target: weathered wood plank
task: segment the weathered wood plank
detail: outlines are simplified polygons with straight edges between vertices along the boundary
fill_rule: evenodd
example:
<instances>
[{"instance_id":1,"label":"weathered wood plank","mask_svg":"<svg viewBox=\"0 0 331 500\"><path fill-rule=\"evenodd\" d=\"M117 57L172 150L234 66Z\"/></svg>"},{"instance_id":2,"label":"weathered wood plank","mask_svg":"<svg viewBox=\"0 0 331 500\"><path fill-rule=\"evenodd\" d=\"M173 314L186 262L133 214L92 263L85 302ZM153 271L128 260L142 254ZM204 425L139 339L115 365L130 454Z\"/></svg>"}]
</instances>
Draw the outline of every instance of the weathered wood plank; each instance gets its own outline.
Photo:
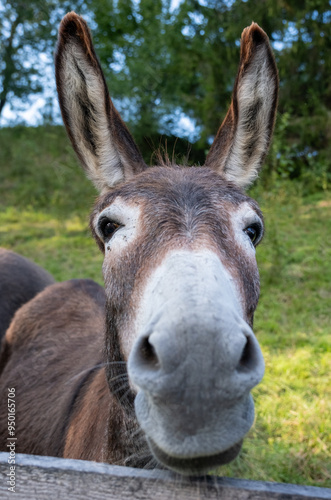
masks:
<instances>
[{"instance_id":1,"label":"weathered wood plank","mask_svg":"<svg viewBox=\"0 0 331 500\"><path fill-rule=\"evenodd\" d=\"M42 500L69 498L75 500L80 500L86 498L100 500L144 500L148 499L159 500L199 500L203 498L229 500L320 500L331 499L331 489L263 482L211 477L189 479L174 475L170 472L158 470L151 471L121 467L85 461L18 454L16 456L15 483L16 481L15 493L9 492L7 483L9 470L8 453L0 453L0 499Z\"/></svg>"}]
</instances>

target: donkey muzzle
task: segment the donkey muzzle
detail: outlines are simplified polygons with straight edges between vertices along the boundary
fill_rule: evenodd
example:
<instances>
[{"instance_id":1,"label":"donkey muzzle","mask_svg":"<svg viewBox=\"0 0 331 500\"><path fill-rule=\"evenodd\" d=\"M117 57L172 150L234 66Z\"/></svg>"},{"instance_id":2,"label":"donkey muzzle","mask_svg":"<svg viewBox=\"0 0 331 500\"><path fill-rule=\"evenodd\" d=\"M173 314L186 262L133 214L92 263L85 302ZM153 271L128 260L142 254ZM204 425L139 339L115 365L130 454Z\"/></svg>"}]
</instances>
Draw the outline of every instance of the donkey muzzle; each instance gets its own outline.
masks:
<instances>
[{"instance_id":1,"label":"donkey muzzle","mask_svg":"<svg viewBox=\"0 0 331 500\"><path fill-rule=\"evenodd\" d=\"M137 316L138 336L129 358L128 367L129 377L138 390L135 402L135 408L138 421L145 433L154 456L163 464L179 472L192 474L232 460L240 448L242 439L252 425L254 418L254 406L250 391L263 378L264 362L260 348L252 330L243 318L241 302L230 276L215 253L209 252L185 252L171 253L156 270L144 292L142 308L143 316Z\"/></svg>"}]
</instances>

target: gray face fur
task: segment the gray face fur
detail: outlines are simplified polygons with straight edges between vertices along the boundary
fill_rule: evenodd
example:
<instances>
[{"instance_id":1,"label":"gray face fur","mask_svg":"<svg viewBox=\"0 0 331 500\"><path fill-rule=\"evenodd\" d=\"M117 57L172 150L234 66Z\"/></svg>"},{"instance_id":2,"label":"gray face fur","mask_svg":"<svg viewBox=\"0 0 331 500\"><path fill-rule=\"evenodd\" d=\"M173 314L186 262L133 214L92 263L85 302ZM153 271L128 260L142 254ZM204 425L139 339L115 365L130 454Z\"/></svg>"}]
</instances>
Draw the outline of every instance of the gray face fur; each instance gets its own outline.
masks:
<instances>
[{"instance_id":1,"label":"gray face fur","mask_svg":"<svg viewBox=\"0 0 331 500\"><path fill-rule=\"evenodd\" d=\"M176 469L189 474L195 472L195 465L181 467L180 462L189 459L208 457L206 468L210 468L212 457L235 447L249 430L254 420L254 405L249 391L262 379L264 371L263 357L253 332L243 318L241 304L232 279L215 253L207 250L198 252L180 251L170 252L153 274L144 292L137 316L137 327L138 338L129 357L128 372L130 378L138 389L135 405L137 418L152 446L154 453L165 461L177 459Z\"/></svg>"}]
</instances>

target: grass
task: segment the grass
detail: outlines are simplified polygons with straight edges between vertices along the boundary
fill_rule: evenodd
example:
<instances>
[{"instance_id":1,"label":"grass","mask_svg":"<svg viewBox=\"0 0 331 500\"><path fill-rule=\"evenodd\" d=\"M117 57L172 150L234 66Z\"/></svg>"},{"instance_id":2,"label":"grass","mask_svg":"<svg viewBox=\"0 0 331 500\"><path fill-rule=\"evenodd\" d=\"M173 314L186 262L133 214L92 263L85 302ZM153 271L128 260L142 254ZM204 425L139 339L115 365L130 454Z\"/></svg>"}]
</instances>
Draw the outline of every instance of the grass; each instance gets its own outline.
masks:
<instances>
[{"instance_id":1,"label":"grass","mask_svg":"<svg viewBox=\"0 0 331 500\"><path fill-rule=\"evenodd\" d=\"M331 487L331 388L330 379L331 357L330 327L331 305L331 197L329 191L303 198L297 194L298 185L283 184L275 187L271 193L263 193L260 188L255 190L255 194L263 209L266 221L267 235L257 252L261 278L261 298L256 315L255 330L260 342L266 362L266 373L262 382L253 392L256 402L257 421L245 442L243 452L234 462L220 471L223 475Z\"/></svg>"},{"instance_id":2,"label":"grass","mask_svg":"<svg viewBox=\"0 0 331 500\"><path fill-rule=\"evenodd\" d=\"M330 330L331 296L331 194L328 190L304 197L300 191L300 185L275 180L272 189L264 191L261 185L253 189L252 194L259 202L265 214L267 232L264 241L258 249L257 254L261 277L261 296L254 326L266 360L266 373L262 382L253 392L256 403L256 423L245 440L242 453L235 461L219 470L218 474L235 477L331 487L331 353ZM30 258L51 272L57 280L84 277L90 277L102 284L101 268L102 257L91 237L88 228L88 214L96 193L78 167L63 130L57 127L33 128L0 129L0 244Z\"/></svg>"},{"instance_id":3,"label":"grass","mask_svg":"<svg viewBox=\"0 0 331 500\"><path fill-rule=\"evenodd\" d=\"M73 152L62 127L41 127L35 128L15 127L15 129L0 129L0 244L30 258L49 271L58 281L74 278L89 277L103 283L101 271L102 257L90 235L88 227L89 212L97 193L78 167Z\"/></svg>"}]
</instances>

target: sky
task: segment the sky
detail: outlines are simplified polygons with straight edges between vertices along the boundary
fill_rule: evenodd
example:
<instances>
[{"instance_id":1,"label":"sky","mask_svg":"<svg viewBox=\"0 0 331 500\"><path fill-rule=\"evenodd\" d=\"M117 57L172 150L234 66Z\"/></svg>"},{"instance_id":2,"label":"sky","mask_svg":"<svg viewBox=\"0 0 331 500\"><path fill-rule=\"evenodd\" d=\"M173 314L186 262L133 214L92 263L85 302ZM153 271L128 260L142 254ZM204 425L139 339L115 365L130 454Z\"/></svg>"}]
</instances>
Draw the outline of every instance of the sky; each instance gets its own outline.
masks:
<instances>
[{"instance_id":1,"label":"sky","mask_svg":"<svg viewBox=\"0 0 331 500\"><path fill-rule=\"evenodd\" d=\"M45 60L45 65L46 71L45 80L47 88L43 94L37 94L30 97L29 102L24 105L20 104L21 110L13 109L7 104L5 106L0 119L0 126L4 126L18 120L24 120L29 125L38 125L42 120L42 113L45 106L46 100L52 98L56 116L58 116L60 122L60 112L55 91L54 73L52 75L51 65ZM181 4L182 0L171 0L171 5L170 10L174 10ZM188 124L189 128L192 128L192 125Z\"/></svg>"}]
</instances>

